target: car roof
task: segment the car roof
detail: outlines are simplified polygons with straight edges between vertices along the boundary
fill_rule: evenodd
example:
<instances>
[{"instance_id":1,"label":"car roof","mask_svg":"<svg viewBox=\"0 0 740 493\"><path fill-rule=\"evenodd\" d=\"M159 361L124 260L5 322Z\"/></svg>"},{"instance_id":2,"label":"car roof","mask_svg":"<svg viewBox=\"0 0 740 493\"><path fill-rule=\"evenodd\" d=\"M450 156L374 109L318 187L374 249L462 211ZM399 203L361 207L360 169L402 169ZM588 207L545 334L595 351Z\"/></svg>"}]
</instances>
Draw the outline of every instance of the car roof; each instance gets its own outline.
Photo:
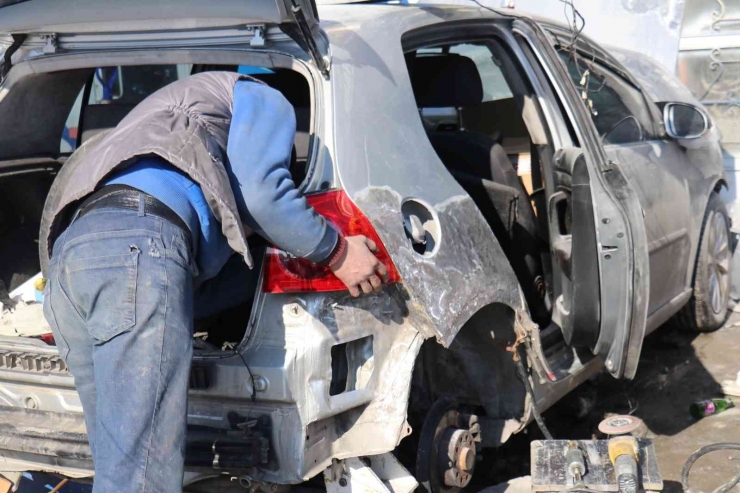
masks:
<instances>
[{"instance_id":1,"label":"car roof","mask_svg":"<svg viewBox=\"0 0 740 493\"><path fill-rule=\"evenodd\" d=\"M447 11L455 11L462 15L466 13L475 18L477 13L484 13L486 17L503 17L528 19L541 24L554 26L563 29L567 29L566 25L554 19L540 16L531 13L513 9L492 7L473 0L423 0L423 3L396 3L392 0L388 2L378 2L374 0L316 0L320 17L324 20L338 20L337 12L352 13L353 18L369 21L391 8L399 15L414 15L414 12L423 11L429 12L442 10Z\"/></svg>"}]
</instances>

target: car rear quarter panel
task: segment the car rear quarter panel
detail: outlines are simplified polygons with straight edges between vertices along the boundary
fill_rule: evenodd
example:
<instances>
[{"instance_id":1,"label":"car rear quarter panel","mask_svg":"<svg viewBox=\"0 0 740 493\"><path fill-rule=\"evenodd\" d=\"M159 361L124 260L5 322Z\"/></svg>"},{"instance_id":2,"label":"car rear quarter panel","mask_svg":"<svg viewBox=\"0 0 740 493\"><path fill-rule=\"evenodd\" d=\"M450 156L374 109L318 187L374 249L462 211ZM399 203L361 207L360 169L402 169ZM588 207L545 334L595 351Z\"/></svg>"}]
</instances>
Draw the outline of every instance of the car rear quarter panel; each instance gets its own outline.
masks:
<instances>
[{"instance_id":1,"label":"car rear quarter panel","mask_svg":"<svg viewBox=\"0 0 740 493\"><path fill-rule=\"evenodd\" d=\"M450 175L435 153L422 126L403 55L402 35L410 30L445 20L480 19L483 15L479 10L441 7L426 11L393 6L363 7L328 7L323 16L331 44L332 68L333 131L336 150L336 166L342 186L373 224L392 257L403 280L403 290L408 298L409 315L417 329L426 337L435 337L447 347L465 322L482 307L497 302L508 305L527 320L526 309L517 280L497 240L472 200ZM404 232L401 205L410 198L426 204L438 221L440 236L433 254L424 256L414 251Z\"/></svg>"}]
</instances>

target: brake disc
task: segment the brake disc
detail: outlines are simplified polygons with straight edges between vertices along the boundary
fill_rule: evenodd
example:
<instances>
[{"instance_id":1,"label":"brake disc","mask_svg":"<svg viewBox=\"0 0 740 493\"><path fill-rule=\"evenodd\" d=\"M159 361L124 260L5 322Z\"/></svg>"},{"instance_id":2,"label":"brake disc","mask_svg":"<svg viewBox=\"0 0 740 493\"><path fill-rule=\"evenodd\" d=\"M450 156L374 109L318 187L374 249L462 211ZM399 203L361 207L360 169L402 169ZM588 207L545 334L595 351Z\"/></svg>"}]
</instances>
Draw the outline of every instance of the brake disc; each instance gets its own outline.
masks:
<instances>
[{"instance_id":1,"label":"brake disc","mask_svg":"<svg viewBox=\"0 0 740 493\"><path fill-rule=\"evenodd\" d=\"M478 445L481 441L478 417L460 411L456 402L444 398L435 402L428 412L421 431L416 464L416 478L431 493L456 493L469 484L473 476L476 460Z\"/></svg>"}]
</instances>

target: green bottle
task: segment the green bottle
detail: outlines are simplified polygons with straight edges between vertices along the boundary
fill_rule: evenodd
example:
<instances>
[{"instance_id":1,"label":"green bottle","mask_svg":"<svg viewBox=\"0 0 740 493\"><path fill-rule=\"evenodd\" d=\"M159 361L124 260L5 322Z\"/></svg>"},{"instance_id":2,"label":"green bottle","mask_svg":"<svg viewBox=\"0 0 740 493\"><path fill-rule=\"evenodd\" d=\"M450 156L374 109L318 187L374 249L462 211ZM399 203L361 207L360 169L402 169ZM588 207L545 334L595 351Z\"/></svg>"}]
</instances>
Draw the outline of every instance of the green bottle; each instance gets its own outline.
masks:
<instances>
[{"instance_id":1,"label":"green bottle","mask_svg":"<svg viewBox=\"0 0 740 493\"><path fill-rule=\"evenodd\" d=\"M694 402L690 408L690 412L696 419L700 419L704 417L720 413L735 406L731 398L727 397L722 398L717 398Z\"/></svg>"}]
</instances>

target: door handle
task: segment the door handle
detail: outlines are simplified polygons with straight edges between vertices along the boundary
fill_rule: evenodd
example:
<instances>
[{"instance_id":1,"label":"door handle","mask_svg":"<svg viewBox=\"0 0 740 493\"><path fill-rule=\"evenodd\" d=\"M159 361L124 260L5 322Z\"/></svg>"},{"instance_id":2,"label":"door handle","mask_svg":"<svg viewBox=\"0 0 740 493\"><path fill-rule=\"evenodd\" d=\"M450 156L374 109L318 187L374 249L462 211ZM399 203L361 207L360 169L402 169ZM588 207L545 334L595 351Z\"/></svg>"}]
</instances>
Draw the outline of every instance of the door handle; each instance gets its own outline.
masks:
<instances>
[{"instance_id":1,"label":"door handle","mask_svg":"<svg viewBox=\"0 0 740 493\"><path fill-rule=\"evenodd\" d=\"M565 216L567 212L567 202L569 199L569 195L562 191L558 191L550 197L548 205L548 211L552 248L555 258L566 277L571 278L572 235L564 232L561 226L565 224Z\"/></svg>"}]
</instances>

